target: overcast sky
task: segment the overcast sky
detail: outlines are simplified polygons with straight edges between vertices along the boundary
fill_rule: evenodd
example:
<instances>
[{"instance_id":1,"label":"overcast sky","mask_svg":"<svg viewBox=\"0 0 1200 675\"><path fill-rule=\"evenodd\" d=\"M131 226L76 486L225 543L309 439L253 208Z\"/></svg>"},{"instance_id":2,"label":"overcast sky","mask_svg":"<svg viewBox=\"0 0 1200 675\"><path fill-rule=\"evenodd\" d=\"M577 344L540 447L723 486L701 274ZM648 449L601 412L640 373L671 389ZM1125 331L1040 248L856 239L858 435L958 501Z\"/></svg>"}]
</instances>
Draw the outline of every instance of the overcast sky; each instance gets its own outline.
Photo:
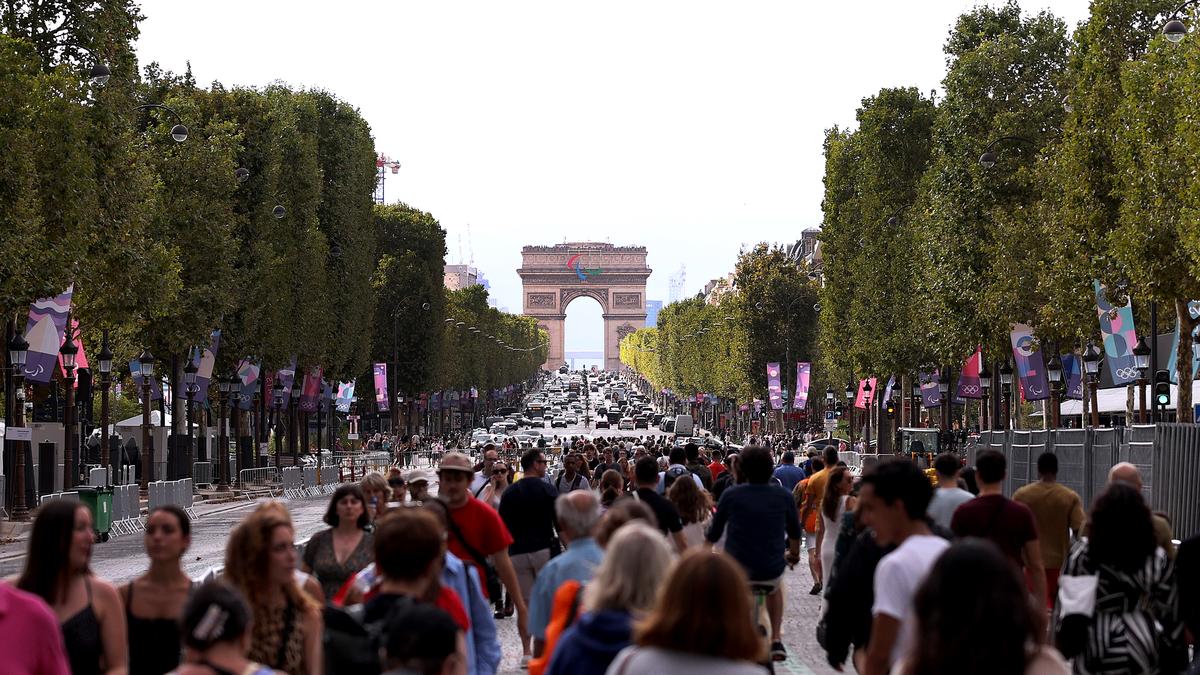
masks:
<instances>
[{"instance_id":1,"label":"overcast sky","mask_svg":"<svg viewBox=\"0 0 1200 675\"><path fill-rule=\"evenodd\" d=\"M732 269L740 246L760 241L790 242L821 219L823 131L833 125L852 125L859 101L882 87L915 86L925 92L939 88L946 67L942 46L955 17L978 3L960 0L834 2L657 0L432 2L272 0L143 0L139 59L181 72L189 60L198 81L257 87L278 79L295 87L322 87L358 107L371 126L377 148L404 165L386 184L387 196L433 213L448 231L448 263L473 261L487 277L501 305L520 312L520 247L586 240L647 246L652 269L647 298L666 300L668 277L686 264L688 295ZM567 349L599 349L599 307L572 305ZM1027 0L1025 11L1049 9L1073 26L1086 17L1088 0Z\"/></svg>"}]
</instances>

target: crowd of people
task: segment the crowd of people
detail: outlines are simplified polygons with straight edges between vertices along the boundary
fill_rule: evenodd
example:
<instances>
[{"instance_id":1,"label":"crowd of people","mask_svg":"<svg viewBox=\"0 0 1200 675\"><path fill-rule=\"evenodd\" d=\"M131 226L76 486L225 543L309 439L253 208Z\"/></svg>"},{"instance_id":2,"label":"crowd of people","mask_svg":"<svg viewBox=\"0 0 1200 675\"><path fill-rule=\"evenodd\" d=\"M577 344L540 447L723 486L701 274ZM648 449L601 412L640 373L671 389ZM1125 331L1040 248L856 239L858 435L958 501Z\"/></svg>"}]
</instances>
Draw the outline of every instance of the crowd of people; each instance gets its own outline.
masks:
<instances>
[{"instance_id":1,"label":"crowd of people","mask_svg":"<svg viewBox=\"0 0 1200 675\"><path fill-rule=\"evenodd\" d=\"M218 578L193 582L182 566L191 538L189 516L174 506L151 510L145 528L146 572L118 587L91 573L92 513L80 502L50 501L37 511L24 572L0 588L0 672L55 673L462 673L491 675L502 662L497 622L515 620L522 667L535 674L763 673L788 656L782 628L788 568L805 560L819 604L816 634L789 636L791 642L823 651L831 667L872 675L966 673L1037 675L1200 672L1200 662L1189 663L1188 641L1200 632L1200 537L1174 546L1170 523L1146 505L1137 467L1119 463L1088 510L1078 495L1057 481L1057 457L1047 452L1036 460L1040 480L1005 496L1006 458L996 451L981 451L969 468L956 453L941 454L933 463L935 482L912 462L899 457L860 474L829 444L822 453L809 452L794 434L723 449L645 439L578 439L563 449L529 448L514 461L510 449L487 444L474 457L451 447L430 470L402 465L338 487L330 498L322 529L297 550L291 514L282 502L261 502L230 534Z\"/></svg>"}]
</instances>

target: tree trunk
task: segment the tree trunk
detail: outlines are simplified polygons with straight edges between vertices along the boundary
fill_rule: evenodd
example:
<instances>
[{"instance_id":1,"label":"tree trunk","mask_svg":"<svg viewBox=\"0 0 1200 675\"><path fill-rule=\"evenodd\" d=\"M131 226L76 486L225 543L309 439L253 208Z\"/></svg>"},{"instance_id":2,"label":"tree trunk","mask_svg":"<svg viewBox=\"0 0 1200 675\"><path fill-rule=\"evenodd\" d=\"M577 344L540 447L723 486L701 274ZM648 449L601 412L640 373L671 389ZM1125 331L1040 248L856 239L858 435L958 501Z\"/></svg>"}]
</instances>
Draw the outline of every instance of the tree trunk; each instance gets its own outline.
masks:
<instances>
[{"instance_id":1,"label":"tree trunk","mask_svg":"<svg viewBox=\"0 0 1200 675\"><path fill-rule=\"evenodd\" d=\"M1177 413L1177 421L1181 423L1195 423L1192 396L1192 332L1200 321L1192 319L1189 309L1189 302L1185 299L1177 299L1175 301L1178 324L1180 328L1180 337L1176 351Z\"/></svg>"},{"instance_id":2,"label":"tree trunk","mask_svg":"<svg viewBox=\"0 0 1200 675\"><path fill-rule=\"evenodd\" d=\"M1130 383L1127 387L1126 416L1126 426L1132 426L1136 420L1134 411L1135 409L1135 385Z\"/></svg>"},{"instance_id":3,"label":"tree trunk","mask_svg":"<svg viewBox=\"0 0 1200 675\"><path fill-rule=\"evenodd\" d=\"M185 407L186 403L186 391L181 396L178 385L183 380L182 373L184 360L179 358L177 354L172 354L170 362L171 368L169 387L172 393L171 404L171 434L176 435L180 434L181 423L186 423Z\"/></svg>"}]
</instances>

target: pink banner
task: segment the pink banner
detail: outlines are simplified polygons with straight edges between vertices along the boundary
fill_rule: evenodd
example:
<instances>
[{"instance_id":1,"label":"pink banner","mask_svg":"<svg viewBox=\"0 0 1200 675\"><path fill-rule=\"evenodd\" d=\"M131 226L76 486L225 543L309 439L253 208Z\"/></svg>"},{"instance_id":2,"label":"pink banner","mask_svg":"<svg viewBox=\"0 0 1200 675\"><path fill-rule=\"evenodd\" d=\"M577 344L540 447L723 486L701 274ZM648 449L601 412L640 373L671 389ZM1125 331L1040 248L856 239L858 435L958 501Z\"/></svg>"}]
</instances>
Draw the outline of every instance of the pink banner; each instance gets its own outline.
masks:
<instances>
[{"instance_id":1,"label":"pink banner","mask_svg":"<svg viewBox=\"0 0 1200 675\"><path fill-rule=\"evenodd\" d=\"M783 407L783 398L780 380L780 364L777 362L771 362L766 365L768 380L768 396L771 410L781 410Z\"/></svg>"},{"instance_id":2,"label":"pink banner","mask_svg":"<svg viewBox=\"0 0 1200 675\"><path fill-rule=\"evenodd\" d=\"M977 347L976 351L965 361L957 383L957 397L963 399L982 399L982 388L980 382L981 358L982 360L981 348Z\"/></svg>"},{"instance_id":3,"label":"pink banner","mask_svg":"<svg viewBox=\"0 0 1200 675\"><path fill-rule=\"evenodd\" d=\"M861 409L865 409L872 404L877 384L877 378L873 377L872 378L861 380L859 385L855 403L855 407ZM870 382L870 390L867 391L865 385Z\"/></svg>"},{"instance_id":4,"label":"pink banner","mask_svg":"<svg viewBox=\"0 0 1200 675\"><path fill-rule=\"evenodd\" d=\"M73 294L73 284L60 295L35 301L30 308L24 338L29 344L24 374L26 381L47 384L51 379L54 367L59 357L59 350L64 340L64 334Z\"/></svg>"},{"instance_id":5,"label":"pink banner","mask_svg":"<svg viewBox=\"0 0 1200 675\"><path fill-rule=\"evenodd\" d=\"M796 390L793 401L793 410L800 410L806 407L809 390L810 374L811 364L807 362L797 362Z\"/></svg>"},{"instance_id":6,"label":"pink banner","mask_svg":"<svg viewBox=\"0 0 1200 675\"><path fill-rule=\"evenodd\" d=\"M375 395L376 404L380 412L389 412L389 404L387 386L387 363L375 363L373 366L373 371Z\"/></svg>"},{"instance_id":7,"label":"pink banner","mask_svg":"<svg viewBox=\"0 0 1200 675\"><path fill-rule=\"evenodd\" d=\"M302 386L302 391L299 405L299 409L304 412L317 412L318 408L318 401L322 393L323 387L322 377L323 371L320 366L313 366L306 371Z\"/></svg>"}]
</instances>

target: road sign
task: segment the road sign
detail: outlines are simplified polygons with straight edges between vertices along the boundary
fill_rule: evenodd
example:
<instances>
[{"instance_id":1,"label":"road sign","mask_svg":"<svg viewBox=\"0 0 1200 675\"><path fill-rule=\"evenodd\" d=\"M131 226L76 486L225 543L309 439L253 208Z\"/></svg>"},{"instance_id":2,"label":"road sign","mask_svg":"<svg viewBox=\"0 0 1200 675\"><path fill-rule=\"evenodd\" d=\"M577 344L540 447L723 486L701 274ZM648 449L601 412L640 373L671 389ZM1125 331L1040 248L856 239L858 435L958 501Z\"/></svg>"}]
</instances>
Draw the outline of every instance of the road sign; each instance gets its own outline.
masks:
<instances>
[{"instance_id":1,"label":"road sign","mask_svg":"<svg viewBox=\"0 0 1200 675\"><path fill-rule=\"evenodd\" d=\"M836 412L832 410L825 411L824 424L824 431L832 431L836 430L837 424L837 419Z\"/></svg>"},{"instance_id":2,"label":"road sign","mask_svg":"<svg viewBox=\"0 0 1200 675\"><path fill-rule=\"evenodd\" d=\"M5 437L7 440L32 442L32 429L27 427L10 427L5 429Z\"/></svg>"}]
</instances>

